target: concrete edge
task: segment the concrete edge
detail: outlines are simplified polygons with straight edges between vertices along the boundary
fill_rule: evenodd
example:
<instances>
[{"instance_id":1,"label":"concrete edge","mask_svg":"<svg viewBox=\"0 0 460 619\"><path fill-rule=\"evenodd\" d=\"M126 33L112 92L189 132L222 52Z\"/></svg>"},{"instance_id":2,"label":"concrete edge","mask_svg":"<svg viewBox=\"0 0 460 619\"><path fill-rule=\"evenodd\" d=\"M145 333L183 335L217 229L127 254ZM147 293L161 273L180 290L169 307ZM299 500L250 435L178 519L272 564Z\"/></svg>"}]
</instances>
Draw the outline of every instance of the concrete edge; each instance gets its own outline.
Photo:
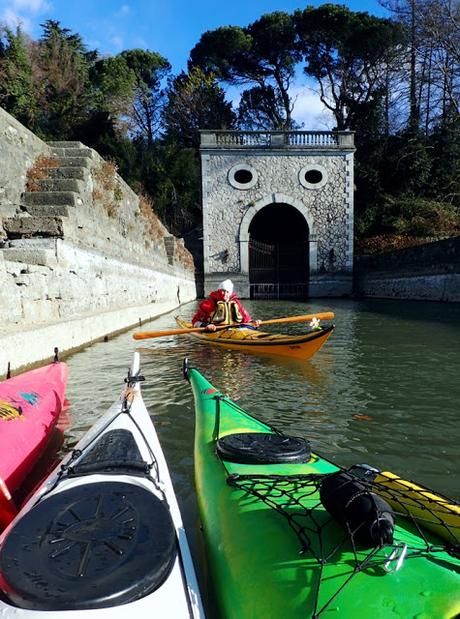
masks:
<instances>
[{"instance_id":1,"label":"concrete edge","mask_svg":"<svg viewBox=\"0 0 460 619\"><path fill-rule=\"evenodd\" d=\"M0 378L5 378L9 361L12 374L17 374L26 370L43 365L52 361L55 347L59 348L59 357L62 361L69 355L98 341L102 341L150 321L179 307L176 301L166 301L142 306L138 306L70 320L46 325L37 325L28 329L17 330L7 333L0 334ZM133 339L133 351L136 345Z\"/></svg>"}]
</instances>

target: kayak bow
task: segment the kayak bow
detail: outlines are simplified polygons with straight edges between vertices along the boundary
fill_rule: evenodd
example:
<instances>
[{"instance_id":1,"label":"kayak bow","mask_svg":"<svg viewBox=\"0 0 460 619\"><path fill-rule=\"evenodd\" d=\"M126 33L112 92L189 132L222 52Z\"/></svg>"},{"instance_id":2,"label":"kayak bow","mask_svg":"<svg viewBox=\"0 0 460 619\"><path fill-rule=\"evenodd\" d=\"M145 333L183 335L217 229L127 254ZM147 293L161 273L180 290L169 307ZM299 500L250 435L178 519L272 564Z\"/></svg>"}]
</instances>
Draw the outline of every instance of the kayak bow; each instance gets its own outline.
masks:
<instances>
[{"instance_id":1,"label":"kayak bow","mask_svg":"<svg viewBox=\"0 0 460 619\"><path fill-rule=\"evenodd\" d=\"M195 369L185 369L194 394L196 414L195 445L195 476L197 497L209 574L209 587L219 616L226 619L246 619L260 617L299 619L326 617L332 612L339 618L371 617L375 619L394 619L404 617L452 619L460 612L460 563L459 546L452 532L447 541L429 531L424 523L437 507L417 502L417 510L411 510L405 489L384 483L386 476L364 465L343 469L309 450L309 443L297 437L289 437L250 415L216 389ZM443 523L447 530L459 532L460 517ZM391 497L392 507L384 500Z\"/></svg>"},{"instance_id":2,"label":"kayak bow","mask_svg":"<svg viewBox=\"0 0 460 619\"><path fill-rule=\"evenodd\" d=\"M71 618L94 619L105 617L112 619L166 617L200 619L204 616L192 561L183 525L166 463L153 425L143 402L140 389L139 354L135 353L133 365L120 398L84 437L31 498L0 538L0 617L10 619L61 619L68 614Z\"/></svg>"},{"instance_id":3,"label":"kayak bow","mask_svg":"<svg viewBox=\"0 0 460 619\"><path fill-rule=\"evenodd\" d=\"M272 334L267 332L241 327L232 327L214 332L191 332L190 336L211 344L250 353L282 356L306 360L313 356L324 344L333 332L334 325L316 329L300 335L290 335ZM183 328L191 328L191 323L184 321L176 316L176 323Z\"/></svg>"},{"instance_id":4,"label":"kayak bow","mask_svg":"<svg viewBox=\"0 0 460 619\"><path fill-rule=\"evenodd\" d=\"M67 364L60 362L56 362L24 373L0 382L0 530L12 520L17 510L11 497L19 488L42 454L55 426L64 404L68 371Z\"/></svg>"}]
</instances>

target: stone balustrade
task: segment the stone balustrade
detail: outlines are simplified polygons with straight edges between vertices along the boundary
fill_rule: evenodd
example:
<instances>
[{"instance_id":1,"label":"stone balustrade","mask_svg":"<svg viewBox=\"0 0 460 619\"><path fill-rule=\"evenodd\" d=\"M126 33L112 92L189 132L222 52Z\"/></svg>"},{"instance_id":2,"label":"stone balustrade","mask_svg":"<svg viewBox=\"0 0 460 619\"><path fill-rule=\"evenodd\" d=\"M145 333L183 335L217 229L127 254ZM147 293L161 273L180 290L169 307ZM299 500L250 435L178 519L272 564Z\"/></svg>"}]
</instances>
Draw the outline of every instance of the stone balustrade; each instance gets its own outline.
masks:
<instances>
[{"instance_id":1,"label":"stone balustrade","mask_svg":"<svg viewBox=\"0 0 460 619\"><path fill-rule=\"evenodd\" d=\"M283 148L294 149L299 148L303 149L310 148L314 149L323 148L349 149L354 150L354 133L347 131L232 131L218 130L214 131L204 130L201 132L201 149L213 148Z\"/></svg>"}]
</instances>

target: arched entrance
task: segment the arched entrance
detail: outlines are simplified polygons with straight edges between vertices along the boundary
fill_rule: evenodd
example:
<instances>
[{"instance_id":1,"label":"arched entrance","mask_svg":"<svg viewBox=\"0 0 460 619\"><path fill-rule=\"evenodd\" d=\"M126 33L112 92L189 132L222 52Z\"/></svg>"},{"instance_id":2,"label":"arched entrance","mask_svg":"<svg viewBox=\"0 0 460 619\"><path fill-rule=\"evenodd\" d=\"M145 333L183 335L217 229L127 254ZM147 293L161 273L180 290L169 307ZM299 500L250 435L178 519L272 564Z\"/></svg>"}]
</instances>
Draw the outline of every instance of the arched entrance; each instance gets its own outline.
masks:
<instances>
[{"instance_id":1,"label":"arched entrance","mask_svg":"<svg viewBox=\"0 0 460 619\"><path fill-rule=\"evenodd\" d=\"M276 202L263 207L255 214L249 226L249 272L250 294L251 298L280 298L285 299L308 298L309 258L309 227L303 215L294 207L288 204Z\"/></svg>"}]
</instances>

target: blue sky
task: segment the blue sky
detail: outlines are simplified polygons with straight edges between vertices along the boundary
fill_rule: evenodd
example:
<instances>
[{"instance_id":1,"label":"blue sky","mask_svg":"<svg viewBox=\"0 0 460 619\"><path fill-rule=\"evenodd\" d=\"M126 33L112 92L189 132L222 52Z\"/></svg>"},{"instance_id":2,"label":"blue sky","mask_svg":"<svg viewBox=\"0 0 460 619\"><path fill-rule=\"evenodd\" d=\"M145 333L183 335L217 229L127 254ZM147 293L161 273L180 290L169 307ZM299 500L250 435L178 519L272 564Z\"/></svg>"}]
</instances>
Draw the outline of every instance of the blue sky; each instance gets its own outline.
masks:
<instances>
[{"instance_id":1,"label":"blue sky","mask_svg":"<svg viewBox=\"0 0 460 619\"><path fill-rule=\"evenodd\" d=\"M263 14L279 10L289 12L307 5L318 5L324 3L312 0L303 2L299 0L131 0L0 0L0 22L13 26L20 22L23 28L35 39L42 35L40 24L49 19L57 20L63 26L80 35L89 49L96 49L103 55L114 55L126 49L141 48L159 52L170 61L175 74L185 69L189 53L204 31L227 25L246 26ZM297 107L297 117L307 124L314 123L317 128L329 128L327 119L321 120L322 110L316 95L299 84ZM352 10L363 10L381 16L385 16L385 11L376 0L350 0L346 2L331 2L335 4L345 4Z\"/></svg>"}]
</instances>

